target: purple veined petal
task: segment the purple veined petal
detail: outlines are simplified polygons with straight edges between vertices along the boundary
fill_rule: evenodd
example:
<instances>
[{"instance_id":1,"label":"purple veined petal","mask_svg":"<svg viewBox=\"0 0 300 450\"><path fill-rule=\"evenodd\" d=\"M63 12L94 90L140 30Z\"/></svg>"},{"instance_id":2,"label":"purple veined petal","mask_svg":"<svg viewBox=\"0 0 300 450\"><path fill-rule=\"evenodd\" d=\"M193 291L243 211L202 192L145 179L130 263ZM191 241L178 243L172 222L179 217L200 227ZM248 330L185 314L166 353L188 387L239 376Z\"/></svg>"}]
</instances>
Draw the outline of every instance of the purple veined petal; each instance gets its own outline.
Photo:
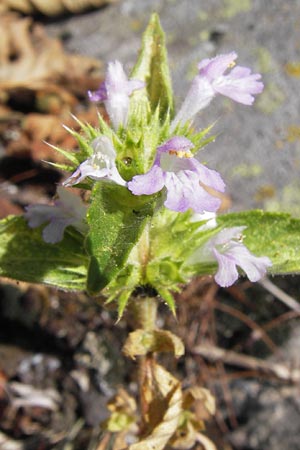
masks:
<instances>
[{"instance_id":1,"label":"purple veined petal","mask_svg":"<svg viewBox=\"0 0 300 450\"><path fill-rule=\"evenodd\" d=\"M167 191L167 196L164 204L168 209L179 212L183 212L189 209L190 200L189 195L189 189L183 185L181 181L175 173L169 172L165 174L166 182L165 180Z\"/></svg>"},{"instance_id":2,"label":"purple veined petal","mask_svg":"<svg viewBox=\"0 0 300 450\"><path fill-rule=\"evenodd\" d=\"M251 70L245 67L237 66L232 69L228 75L221 76L212 81L212 85L214 90L218 93L226 96L238 102L246 105L250 105L253 103L254 99L253 95L259 94L263 91L264 85L260 80L262 75L258 74L251 74Z\"/></svg>"},{"instance_id":3,"label":"purple veined petal","mask_svg":"<svg viewBox=\"0 0 300 450\"><path fill-rule=\"evenodd\" d=\"M232 243L230 247L226 252L226 255L234 260L235 260L236 264L241 267L246 274L250 281L255 282L264 277L267 271L267 267L270 267L272 264L268 257L258 257L252 254L243 244L237 243Z\"/></svg>"},{"instance_id":4,"label":"purple veined petal","mask_svg":"<svg viewBox=\"0 0 300 450\"><path fill-rule=\"evenodd\" d=\"M214 277L216 282L222 287L229 287L237 281L239 275L236 266L236 262L226 255L220 253L215 249L213 249L213 253L218 263L218 270Z\"/></svg>"},{"instance_id":5,"label":"purple veined petal","mask_svg":"<svg viewBox=\"0 0 300 450\"><path fill-rule=\"evenodd\" d=\"M165 183L167 190L167 198L165 202L165 206L170 209L180 212L183 212L191 208L197 213L202 213L205 211L216 212L220 206L221 201L207 192L200 186L198 176L194 173L190 171L182 171L176 174L168 171L165 175Z\"/></svg>"},{"instance_id":6,"label":"purple veined petal","mask_svg":"<svg viewBox=\"0 0 300 450\"><path fill-rule=\"evenodd\" d=\"M252 105L255 99L253 95L258 94L262 92L264 87L263 83L254 78L250 76L249 78L232 79L228 77L224 77L224 81L223 79L222 82L214 84L214 88L218 93L228 97L237 102L246 105Z\"/></svg>"},{"instance_id":7,"label":"purple veined petal","mask_svg":"<svg viewBox=\"0 0 300 450\"><path fill-rule=\"evenodd\" d=\"M213 80L223 75L226 70L232 65L237 57L238 56L236 52L231 52L227 54L217 55L216 57L209 59L205 59L198 64L199 75L206 77L210 80Z\"/></svg>"},{"instance_id":8,"label":"purple veined petal","mask_svg":"<svg viewBox=\"0 0 300 450\"><path fill-rule=\"evenodd\" d=\"M194 166L196 172L198 173L201 183L216 190L220 192L224 192L226 187L224 182L220 174L216 171L212 169L210 169L202 164L197 160L197 154L196 157L192 159L192 162Z\"/></svg>"},{"instance_id":9,"label":"purple veined petal","mask_svg":"<svg viewBox=\"0 0 300 450\"><path fill-rule=\"evenodd\" d=\"M157 155L153 165L149 172L143 175L137 175L128 183L128 187L134 195L149 195L159 191L165 186L167 191L164 205L168 208L175 211L182 212L186 211L191 208L197 213L202 213L205 211L214 212L218 210L221 202L218 198L210 194L205 188L210 186L220 190L224 190L224 184L219 174L201 165L192 155L190 150L193 146L192 142L184 136L175 136L157 148Z\"/></svg>"},{"instance_id":10,"label":"purple veined petal","mask_svg":"<svg viewBox=\"0 0 300 450\"><path fill-rule=\"evenodd\" d=\"M154 165L146 174L138 175L134 176L132 180L127 183L128 189L135 195L150 195L159 192L163 188L165 184L164 175L162 170L158 165Z\"/></svg>"}]
</instances>

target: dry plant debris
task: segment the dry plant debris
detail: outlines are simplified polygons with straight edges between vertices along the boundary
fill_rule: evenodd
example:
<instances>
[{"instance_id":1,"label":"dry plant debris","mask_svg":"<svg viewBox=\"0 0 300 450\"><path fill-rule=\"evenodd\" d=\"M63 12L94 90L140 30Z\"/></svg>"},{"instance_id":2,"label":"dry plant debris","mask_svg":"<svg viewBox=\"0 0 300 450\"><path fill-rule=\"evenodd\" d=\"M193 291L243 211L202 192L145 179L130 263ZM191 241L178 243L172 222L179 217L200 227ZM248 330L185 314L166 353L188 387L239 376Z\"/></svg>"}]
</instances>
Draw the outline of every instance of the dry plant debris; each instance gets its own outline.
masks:
<instances>
[{"instance_id":1,"label":"dry plant debris","mask_svg":"<svg viewBox=\"0 0 300 450\"><path fill-rule=\"evenodd\" d=\"M76 95L84 95L88 85L94 77L94 85L98 85L101 67L99 61L83 56L66 54L60 41L48 37L43 27L35 22L30 18L22 18L14 14L5 14L0 16L0 33L2 37L0 43L0 79L1 103L5 104L18 89L18 95L23 90L36 93L39 97L35 100L47 110L47 96L60 97L60 102L69 105L76 103ZM57 109L63 109L58 104Z\"/></svg>"},{"instance_id":2,"label":"dry plant debris","mask_svg":"<svg viewBox=\"0 0 300 450\"><path fill-rule=\"evenodd\" d=\"M98 109L87 102L86 92L97 88L102 80L102 62L80 55L66 53L60 40L48 37L44 27L29 17L21 17L14 13L0 13L0 149L4 157L0 162L0 179L3 198L1 203L2 217L15 212L18 207L35 201L31 195L33 191L29 189L32 184L36 186L36 177L43 179L43 172L51 169L41 165L40 160L62 163L62 157L47 144L69 149L75 148L77 144L70 134L63 128L62 124L77 130L78 126L71 116L72 112L83 122L88 122L95 126L98 122ZM51 195L43 180L44 193L40 192L41 196ZM55 181L60 175L52 170ZM21 192L24 199L20 197Z\"/></svg>"},{"instance_id":3,"label":"dry plant debris","mask_svg":"<svg viewBox=\"0 0 300 450\"><path fill-rule=\"evenodd\" d=\"M18 11L25 14L34 14L39 13L48 16L54 16L63 14L68 13L79 13L86 10L100 7L106 4L113 2L115 0L1 0L0 11L1 12L12 10Z\"/></svg>"}]
</instances>

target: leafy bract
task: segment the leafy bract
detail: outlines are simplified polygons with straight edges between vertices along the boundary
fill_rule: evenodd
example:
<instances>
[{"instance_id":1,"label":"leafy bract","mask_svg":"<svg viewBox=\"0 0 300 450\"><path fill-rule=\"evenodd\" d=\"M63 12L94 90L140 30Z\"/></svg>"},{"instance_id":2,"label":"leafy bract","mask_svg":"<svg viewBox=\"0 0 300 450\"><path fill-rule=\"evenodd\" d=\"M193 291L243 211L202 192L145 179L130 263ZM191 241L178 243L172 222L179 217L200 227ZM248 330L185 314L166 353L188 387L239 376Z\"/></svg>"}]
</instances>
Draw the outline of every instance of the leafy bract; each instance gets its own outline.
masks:
<instances>
[{"instance_id":1,"label":"leafy bract","mask_svg":"<svg viewBox=\"0 0 300 450\"><path fill-rule=\"evenodd\" d=\"M143 37L142 46L138 60L131 74L131 77L145 82L146 86L146 96L144 89L135 91L132 96L132 104L133 108L148 101L150 102L151 111L154 112L159 104L160 108L161 118L168 112L172 112L173 108L173 97L165 44L165 36L163 31L157 14L152 14L151 18Z\"/></svg>"},{"instance_id":2,"label":"leafy bract","mask_svg":"<svg viewBox=\"0 0 300 450\"><path fill-rule=\"evenodd\" d=\"M0 275L18 280L36 283L42 283L64 289L76 291L85 290L88 262L88 258L85 251L83 243L83 236L72 227L68 227L65 231L63 240L56 244L46 244L42 238L41 229L30 229L23 217L17 216L10 216L0 222Z\"/></svg>"},{"instance_id":3,"label":"leafy bract","mask_svg":"<svg viewBox=\"0 0 300 450\"><path fill-rule=\"evenodd\" d=\"M133 196L125 187L109 182L100 182L95 184L92 197L92 202L88 214L88 221L90 225L90 232L87 239L87 247L91 258L89 267L87 284L88 290L91 294L97 294L112 281L124 266L131 250L136 245L146 223L151 217L153 213L153 198Z\"/></svg>"}]
</instances>

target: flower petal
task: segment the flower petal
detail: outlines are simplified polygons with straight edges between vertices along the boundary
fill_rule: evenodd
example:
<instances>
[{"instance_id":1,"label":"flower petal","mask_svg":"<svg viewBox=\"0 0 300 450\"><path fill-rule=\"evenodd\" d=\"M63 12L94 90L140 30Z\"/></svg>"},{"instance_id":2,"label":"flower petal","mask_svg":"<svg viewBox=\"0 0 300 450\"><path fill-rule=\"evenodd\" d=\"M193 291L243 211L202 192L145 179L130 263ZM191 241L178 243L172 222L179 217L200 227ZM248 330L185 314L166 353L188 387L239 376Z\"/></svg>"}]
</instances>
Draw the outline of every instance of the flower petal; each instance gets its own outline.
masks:
<instances>
[{"instance_id":1,"label":"flower petal","mask_svg":"<svg viewBox=\"0 0 300 450\"><path fill-rule=\"evenodd\" d=\"M114 129L118 129L121 125L126 126L129 107L129 97L132 93L135 90L143 88L145 84L139 80L128 80L122 65L118 60L111 62L108 65L105 81L100 86L98 90L94 92L88 91L89 100L97 102L104 102L107 111Z\"/></svg>"},{"instance_id":2,"label":"flower petal","mask_svg":"<svg viewBox=\"0 0 300 450\"><path fill-rule=\"evenodd\" d=\"M83 161L73 174L63 182L63 186L71 186L79 183L87 177L95 180L99 180L103 179L110 180L122 186L126 186L126 182L120 175L117 169L115 159L116 161L116 152L110 139L106 136L100 136L94 140L92 144L93 151L93 155L85 161Z\"/></svg>"},{"instance_id":3,"label":"flower petal","mask_svg":"<svg viewBox=\"0 0 300 450\"><path fill-rule=\"evenodd\" d=\"M160 145L157 149L159 151L165 152L176 151L188 151L195 146L194 145L194 144L187 138L183 136L174 136L166 141L164 144Z\"/></svg>"},{"instance_id":4,"label":"flower petal","mask_svg":"<svg viewBox=\"0 0 300 450\"><path fill-rule=\"evenodd\" d=\"M26 208L25 218L28 222L29 227L35 228L49 221L49 224L43 229L43 238L45 242L53 244L62 240L65 228L70 225L72 225L79 231L83 233L87 231L87 226L84 220L86 215L87 207L82 202L79 196L75 195L59 186L58 189L58 199L54 201L54 205L32 205Z\"/></svg>"},{"instance_id":5,"label":"flower petal","mask_svg":"<svg viewBox=\"0 0 300 450\"><path fill-rule=\"evenodd\" d=\"M209 105L215 94L210 82L205 77L196 76L192 82L191 86L184 100L171 125L171 130L174 130L176 126L180 123L184 124L190 120L200 111Z\"/></svg>"},{"instance_id":6,"label":"flower petal","mask_svg":"<svg viewBox=\"0 0 300 450\"><path fill-rule=\"evenodd\" d=\"M198 161L197 158L193 158L192 162L199 176L201 183L216 190L220 192L224 192L225 188L225 184L220 174L216 171L205 166Z\"/></svg>"},{"instance_id":7,"label":"flower petal","mask_svg":"<svg viewBox=\"0 0 300 450\"><path fill-rule=\"evenodd\" d=\"M166 173L167 198L165 202L165 206L170 209L180 212L183 212L191 208L197 213L202 213L205 211L215 212L219 208L221 201L204 190L200 185L198 176L194 173L190 171L182 171L176 174L171 172Z\"/></svg>"},{"instance_id":8,"label":"flower petal","mask_svg":"<svg viewBox=\"0 0 300 450\"><path fill-rule=\"evenodd\" d=\"M162 169L157 165L153 165L153 167L146 174L138 175L134 176L132 180L127 183L128 189L135 195L150 195L160 191L164 187L165 183L164 176Z\"/></svg>"},{"instance_id":9,"label":"flower petal","mask_svg":"<svg viewBox=\"0 0 300 450\"><path fill-rule=\"evenodd\" d=\"M213 253L218 263L218 270L214 277L216 282L222 287L228 287L235 283L238 278L238 272L236 266L236 262L230 258L227 254L223 254L219 253L216 249L213 249Z\"/></svg>"},{"instance_id":10,"label":"flower petal","mask_svg":"<svg viewBox=\"0 0 300 450\"><path fill-rule=\"evenodd\" d=\"M240 266L246 274L250 281L255 282L264 277L266 273L268 267L272 266L270 259L266 257L258 257L254 255L242 244L238 243L231 245L229 250L225 252L227 256L230 257L236 261L236 264Z\"/></svg>"},{"instance_id":11,"label":"flower petal","mask_svg":"<svg viewBox=\"0 0 300 450\"><path fill-rule=\"evenodd\" d=\"M238 56L236 52L231 52L227 54L217 55L216 57L209 59L205 59L198 64L199 75L206 77L210 80L213 80L217 78L222 76L226 70L230 67L237 57Z\"/></svg>"}]
</instances>

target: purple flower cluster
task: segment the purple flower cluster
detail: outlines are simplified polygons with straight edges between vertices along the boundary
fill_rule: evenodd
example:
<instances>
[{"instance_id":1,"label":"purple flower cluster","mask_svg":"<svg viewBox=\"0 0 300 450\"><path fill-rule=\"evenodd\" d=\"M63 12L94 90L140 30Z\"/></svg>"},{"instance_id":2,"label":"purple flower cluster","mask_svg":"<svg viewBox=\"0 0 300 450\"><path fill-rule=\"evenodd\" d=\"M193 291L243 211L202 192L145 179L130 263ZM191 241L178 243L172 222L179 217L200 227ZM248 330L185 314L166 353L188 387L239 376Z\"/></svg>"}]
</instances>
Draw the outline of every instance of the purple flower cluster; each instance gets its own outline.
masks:
<instances>
[{"instance_id":1,"label":"purple flower cluster","mask_svg":"<svg viewBox=\"0 0 300 450\"><path fill-rule=\"evenodd\" d=\"M88 177L94 180L106 180L126 187L135 195L151 195L162 191L165 207L178 212L193 211L198 218L201 213L203 218L216 214L221 202L211 191L224 192L225 185L219 173L199 163L199 155L192 141L179 133L163 142L156 149L153 165L147 173L135 175L130 182L126 182L119 173L116 163L117 153L110 137L102 135L98 137L91 143L92 155L80 164L73 174L64 181L63 186L72 186L81 182ZM254 102L254 95L261 93L263 89L260 74L252 74L249 68L234 65L238 54L233 52L210 59L205 59L198 64L198 73L193 80L186 97L171 124L171 132L181 125L189 124L197 113L208 105L216 95L221 94L241 104L250 105ZM245 227L234 227L222 230L191 257L190 263L200 261L216 261L219 267L214 279L221 286L229 286L235 282L238 277L238 266L244 271L252 282L264 276L271 262L267 257L255 257L241 241L243 231ZM46 222L50 222L43 230L44 241L51 243L59 242L62 238L66 227L72 225L82 231L86 228L84 221L86 209L81 203L79 198L71 195L68 191L58 188L59 200L55 201L53 206L39 205L28 207L25 215L30 227L35 228ZM130 97L134 91L144 87L145 83L139 80L128 79L120 62L109 62L105 80L95 92L87 92L91 101L104 103L114 130L127 126L130 103ZM214 216L207 226L215 226L216 222Z\"/></svg>"}]
</instances>

